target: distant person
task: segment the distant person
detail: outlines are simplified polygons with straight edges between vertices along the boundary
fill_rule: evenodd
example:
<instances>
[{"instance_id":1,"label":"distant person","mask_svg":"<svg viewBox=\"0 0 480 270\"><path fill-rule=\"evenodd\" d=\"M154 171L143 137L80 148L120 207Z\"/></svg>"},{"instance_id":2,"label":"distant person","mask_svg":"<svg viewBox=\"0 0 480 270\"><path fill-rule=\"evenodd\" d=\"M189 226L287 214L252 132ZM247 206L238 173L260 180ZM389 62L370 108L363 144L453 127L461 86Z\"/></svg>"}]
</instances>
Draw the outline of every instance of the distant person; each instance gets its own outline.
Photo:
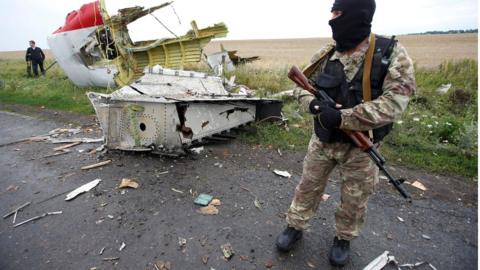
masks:
<instances>
[{"instance_id":1,"label":"distant person","mask_svg":"<svg viewBox=\"0 0 480 270\"><path fill-rule=\"evenodd\" d=\"M369 197L374 192L378 177L379 170L369 156L341 131L364 131L376 145L391 131L392 123L398 119L406 109L410 99L416 89L413 63L403 46L394 39L371 34L371 24L376 8L375 0L335 0L331 11L333 16L329 22L335 43L320 50L313 58L311 65L303 72L317 87L323 89L338 105L319 100L309 92L299 88L295 89L295 95L303 107L311 113L314 121L314 131L304 160L302 177L296 188L294 197L286 217L288 227L278 236L276 244L280 251L290 251L301 237L318 208L331 173L336 166L339 170L340 200L335 215L335 235L329 255L330 264L342 267L348 262L350 255L350 241L359 236L364 219Z\"/></svg>"},{"instance_id":2,"label":"distant person","mask_svg":"<svg viewBox=\"0 0 480 270\"><path fill-rule=\"evenodd\" d=\"M45 71L43 63L45 59L45 55L40 47L36 47L35 43L36 42L32 40L29 42L30 46L27 50L26 54L27 68L27 74L28 72L31 77L30 64L33 71L33 75L34 77L38 77L38 66L40 66L40 69L42 73L42 75L45 75Z\"/></svg>"}]
</instances>

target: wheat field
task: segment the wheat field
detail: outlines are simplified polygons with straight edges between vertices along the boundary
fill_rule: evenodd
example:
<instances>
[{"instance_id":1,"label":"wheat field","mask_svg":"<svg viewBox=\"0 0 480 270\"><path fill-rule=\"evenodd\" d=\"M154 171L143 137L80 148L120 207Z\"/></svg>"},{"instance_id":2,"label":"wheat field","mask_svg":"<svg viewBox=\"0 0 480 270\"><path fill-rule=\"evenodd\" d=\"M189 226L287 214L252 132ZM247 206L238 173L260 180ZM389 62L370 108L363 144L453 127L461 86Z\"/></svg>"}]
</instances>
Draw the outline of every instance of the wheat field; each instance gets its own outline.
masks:
<instances>
[{"instance_id":1,"label":"wheat field","mask_svg":"<svg viewBox=\"0 0 480 270\"><path fill-rule=\"evenodd\" d=\"M312 55L323 46L332 41L330 38L310 38L308 39L289 39L265 40L214 41L207 46L206 52L211 53L220 50L220 42L228 50L238 50L238 55L243 56L260 56L262 60L254 65L268 66L272 66L298 64L299 65L308 63ZM398 37L399 42L404 45L412 58L418 67L435 68L446 60L477 59L478 49L478 34L449 34L447 35L410 35Z\"/></svg>"},{"instance_id":2,"label":"wheat field","mask_svg":"<svg viewBox=\"0 0 480 270\"><path fill-rule=\"evenodd\" d=\"M288 39L266 40L235 40L213 41L205 48L205 52L209 54L220 50L220 43L228 50L237 50L239 56L260 56L262 60L255 62L254 66L267 67L288 66L294 64L300 65L306 64L314 53L323 46L332 41L330 38L309 38L305 39ZM401 44L403 44L418 67L435 68L443 62L449 60L472 59L477 59L478 55L478 34L450 34L448 35L415 35L399 36L398 38ZM25 51L11 51L9 52L0 52L0 60L24 59ZM46 57L51 59L52 54L45 48Z\"/></svg>"}]
</instances>

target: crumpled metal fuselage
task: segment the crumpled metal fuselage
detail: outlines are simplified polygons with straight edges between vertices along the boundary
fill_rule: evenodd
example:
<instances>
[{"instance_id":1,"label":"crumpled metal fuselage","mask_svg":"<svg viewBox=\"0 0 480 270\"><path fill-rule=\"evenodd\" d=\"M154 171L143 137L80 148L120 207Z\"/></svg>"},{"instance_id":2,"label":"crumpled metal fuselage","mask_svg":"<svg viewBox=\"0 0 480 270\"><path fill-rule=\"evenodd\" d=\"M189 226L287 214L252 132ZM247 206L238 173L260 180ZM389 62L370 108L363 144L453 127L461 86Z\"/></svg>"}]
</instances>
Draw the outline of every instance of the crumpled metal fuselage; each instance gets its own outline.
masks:
<instances>
[{"instance_id":1,"label":"crumpled metal fuselage","mask_svg":"<svg viewBox=\"0 0 480 270\"><path fill-rule=\"evenodd\" d=\"M143 75L143 69L147 66L160 65L167 68L182 68L187 64L199 62L202 56L202 49L214 38L224 37L228 32L227 27L222 23L203 29L199 29L193 20L192 25L192 30L180 37L138 42L133 43L128 33L127 25L132 22L155 11L171 4L170 2L146 9L142 7L136 7L121 9L118 15L110 16L107 12L103 0L83 5L80 9L69 13L64 25L47 38L49 46L58 63L75 85L82 87L86 86L113 87L126 85Z\"/></svg>"},{"instance_id":2,"label":"crumpled metal fuselage","mask_svg":"<svg viewBox=\"0 0 480 270\"><path fill-rule=\"evenodd\" d=\"M151 151L168 154L177 154L182 152L193 144L218 135L256 120L258 107L271 106L278 106L277 114L280 115L279 101L261 99L242 94L230 94L224 87L221 78L194 72L162 69L158 66L151 69L145 69L145 75L135 82L110 94L88 93L102 127L108 148L131 151Z\"/></svg>"}]
</instances>

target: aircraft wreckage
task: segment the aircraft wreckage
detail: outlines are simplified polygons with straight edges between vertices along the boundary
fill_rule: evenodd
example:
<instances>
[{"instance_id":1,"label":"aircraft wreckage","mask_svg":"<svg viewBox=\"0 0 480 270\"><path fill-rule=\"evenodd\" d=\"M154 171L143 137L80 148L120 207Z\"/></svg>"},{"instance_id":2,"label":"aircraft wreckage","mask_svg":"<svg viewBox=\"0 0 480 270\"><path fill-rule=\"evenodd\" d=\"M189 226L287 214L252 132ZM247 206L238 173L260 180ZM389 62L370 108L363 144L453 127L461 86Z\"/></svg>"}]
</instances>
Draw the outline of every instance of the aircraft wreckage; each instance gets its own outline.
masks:
<instances>
[{"instance_id":1,"label":"aircraft wreckage","mask_svg":"<svg viewBox=\"0 0 480 270\"><path fill-rule=\"evenodd\" d=\"M229 131L257 120L280 116L282 103L278 100L254 98L243 87L233 87L222 78L197 72L180 70L187 64L199 62L202 58L203 49L213 38L224 37L228 31L225 25L221 23L201 30L192 22L192 29L183 36L149 41L131 42L127 28L128 24L161 8L168 6L171 2L147 9L136 7L121 9L118 15L109 16L107 12L103 0L83 5L79 10L70 12L67 16L65 25L53 33L47 40L57 62L76 86L93 86L110 87L116 85L121 88L111 94L91 93L87 94L93 105L104 134L107 148L130 151L151 151L163 154L179 154L191 146L204 141L230 139ZM240 88L241 92L235 93L234 89Z\"/></svg>"}]
</instances>

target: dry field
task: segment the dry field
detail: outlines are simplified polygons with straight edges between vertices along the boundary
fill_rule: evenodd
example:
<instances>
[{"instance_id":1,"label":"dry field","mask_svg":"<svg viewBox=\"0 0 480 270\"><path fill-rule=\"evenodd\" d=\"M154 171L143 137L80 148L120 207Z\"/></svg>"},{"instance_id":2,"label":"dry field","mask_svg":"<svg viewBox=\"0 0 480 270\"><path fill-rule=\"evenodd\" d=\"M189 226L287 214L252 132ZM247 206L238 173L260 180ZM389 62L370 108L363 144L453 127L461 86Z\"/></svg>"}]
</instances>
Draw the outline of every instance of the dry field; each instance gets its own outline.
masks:
<instances>
[{"instance_id":1,"label":"dry field","mask_svg":"<svg viewBox=\"0 0 480 270\"><path fill-rule=\"evenodd\" d=\"M312 55L319 49L332 40L328 38L310 38L308 39L289 39L267 40L249 40L227 41L215 41L209 44L206 49L207 53L215 52L220 50L220 43L224 44L225 48L229 50L238 50L239 56L251 56L258 55L263 59L255 64L262 67L290 65L295 64L299 65L307 63ZM444 61L468 58L473 59L477 59L478 43L478 34L453 34L451 35L422 35L402 36L398 37L401 43L405 46L412 57L419 67L434 68ZM25 51L14 51L12 52L0 52L0 59L23 59ZM48 50L44 50L48 58L52 57Z\"/></svg>"},{"instance_id":2,"label":"dry field","mask_svg":"<svg viewBox=\"0 0 480 270\"><path fill-rule=\"evenodd\" d=\"M258 55L263 59L255 65L272 66L298 64L306 64L314 53L323 46L332 40L328 38L311 38L309 39L290 39L268 40L248 40L212 42L206 49L207 53L218 51L220 47L219 43L224 44L225 48L229 50L238 50L240 56L249 56ZM401 43L406 47L409 53L419 67L434 68L444 61L468 58L471 59L477 59L478 43L478 34L453 34L451 35L422 35L400 36L398 38Z\"/></svg>"}]
</instances>

